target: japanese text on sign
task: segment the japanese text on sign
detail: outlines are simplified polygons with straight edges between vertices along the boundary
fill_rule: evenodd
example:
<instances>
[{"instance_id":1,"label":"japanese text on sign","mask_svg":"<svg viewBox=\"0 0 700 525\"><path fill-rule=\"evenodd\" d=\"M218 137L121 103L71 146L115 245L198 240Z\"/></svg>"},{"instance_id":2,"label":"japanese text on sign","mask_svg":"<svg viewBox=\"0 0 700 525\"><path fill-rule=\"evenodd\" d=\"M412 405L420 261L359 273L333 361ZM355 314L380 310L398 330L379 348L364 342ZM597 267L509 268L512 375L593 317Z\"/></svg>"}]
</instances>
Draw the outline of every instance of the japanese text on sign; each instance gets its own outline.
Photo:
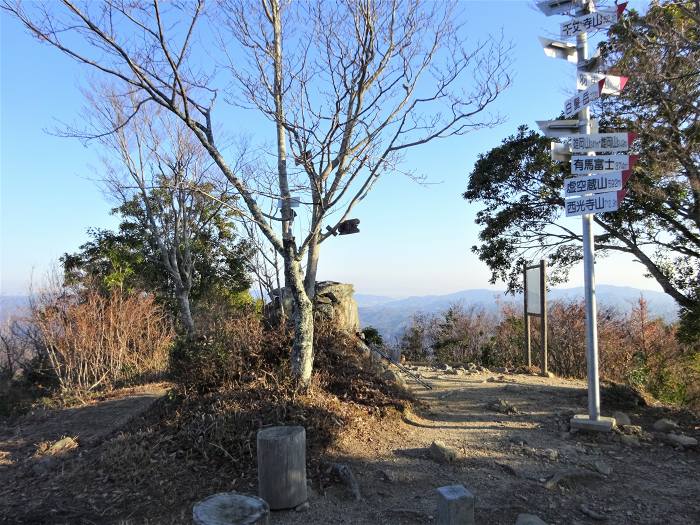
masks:
<instances>
[{"instance_id":1,"label":"japanese text on sign","mask_svg":"<svg viewBox=\"0 0 700 525\"><path fill-rule=\"evenodd\" d=\"M581 153L601 151L627 151L634 137L633 133L598 133L600 134L578 135L571 135L571 148L573 153Z\"/></svg>"},{"instance_id":2,"label":"japanese text on sign","mask_svg":"<svg viewBox=\"0 0 700 525\"><path fill-rule=\"evenodd\" d=\"M618 17L617 10L606 10L599 11L574 18L560 25L561 33L562 38L573 37L581 33L586 32L593 31L607 27L615 23Z\"/></svg>"},{"instance_id":3,"label":"japanese text on sign","mask_svg":"<svg viewBox=\"0 0 700 525\"><path fill-rule=\"evenodd\" d=\"M569 199L565 201L565 208L567 217L609 212L617 210L619 205L618 191L597 194L591 196Z\"/></svg>"},{"instance_id":4,"label":"japanese text on sign","mask_svg":"<svg viewBox=\"0 0 700 525\"><path fill-rule=\"evenodd\" d=\"M595 100L600 99L601 91L605 80L602 80L597 83L592 85L585 90L580 92L576 95L566 100L564 109L565 117L572 117Z\"/></svg>"},{"instance_id":5,"label":"japanese text on sign","mask_svg":"<svg viewBox=\"0 0 700 525\"><path fill-rule=\"evenodd\" d=\"M601 156L572 156L571 163L571 174L578 174L598 173L612 171L621 171L630 169L630 156L626 155L603 155Z\"/></svg>"},{"instance_id":6,"label":"japanese text on sign","mask_svg":"<svg viewBox=\"0 0 700 525\"><path fill-rule=\"evenodd\" d=\"M608 192L614 190L616 191L622 189L623 183L623 176L622 172L612 172L614 173L578 177L566 179L564 183L565 197L570 197L594 193Z\"/></svg>"},{"instance_id":7,"label":"japanese text on sign","mask_svg":"<svg viewBox=\"0 0 700 525\"><path fill-rule=\"evenodd\" d=\"M629 77L609 75L600 73L577 72L577 90L584 90L597 82L603 80L605 81L602 89L601 94L606 95L619 95L626 85Z\"/></svg>"}]
</instances>

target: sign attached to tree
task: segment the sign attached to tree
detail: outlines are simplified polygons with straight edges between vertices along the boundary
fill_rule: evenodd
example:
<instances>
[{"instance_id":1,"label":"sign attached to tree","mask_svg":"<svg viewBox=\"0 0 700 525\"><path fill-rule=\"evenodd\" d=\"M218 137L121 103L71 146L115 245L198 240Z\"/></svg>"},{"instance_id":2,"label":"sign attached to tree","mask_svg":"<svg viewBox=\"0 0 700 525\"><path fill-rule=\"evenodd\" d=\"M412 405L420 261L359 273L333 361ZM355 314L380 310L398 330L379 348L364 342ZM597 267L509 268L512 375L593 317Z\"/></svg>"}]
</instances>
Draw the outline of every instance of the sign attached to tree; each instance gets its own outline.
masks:
<instances>
[{"instance_id":1,"label":"sign attached to tree","mask_svg":"<svg viewBox=\"0 0 700 525\"><path fill-rule=\"evenodd\" d=\"M578 93L574 96L566 100L564 107L564 116L567 118L575 115L590 104L592 102L600 98L605 81L604 79L603 79L584 90Z\"/></svg>"},{"instance_id":2,"label":"sign attached to tree","mask_svg":"<svg viewBox=\"0 0 700 525\"><path fill-rule=\"evenodd\" d=\"M565 202L566 217L580 216L588 214L593 214L617 211L626 193L626 190L607 192L594 195L568 199Z\"/></svg>"},{"instance_id":3,"label":"sign attached to tree","mask_svg":"<svg viewBox=\"0 0 700 525\"><path fill-rule=\"evenodd\" d=\"M565 197L583 196L583 195L614 191L621 190L629 178L631 173L628 171L620 171L596 175L586 175L579 177L565 179L564 184L564 193Z\"/></svg>"},{"instance_id":4,"label":"sign attached to tree","mask_svg":"<svg viewBox=\"0 0 700 525\"><path fill-rule=\"evenodd\" d=\"M290 207L292 208L296 208L300 206L301 202L300 197L290 196L289 199ZM278 199L277 205L278 209L283 207L283 199Z\"/></svg>"},{"instance_id":5,"label":"sign attached to tree","mask_svg":"<svg viewBox=\"0 0 700 525\"><path fill-rule=\"evenodd\" d=\"M594 84L603 80L605 81L602 90L602 95L619 95L627 83L629 77L609 75L601 73L578 72L576 77L578 90L584 90Z\"/></svg>"},{"instance_id":6,"label":"sign attached to tree","mask_svg":"<svg viewBox=\"0 0 700 525\"><path fill-rule=\"evenodd\" d=\"M584 174L603 173L613 171L622 171L632 169L638 157L634 155L606 155L588 156L574 155L571 159L571 173L575 175Z\"/></svg>"},{"instance_id":7,"label":"sign attached to tree","mask_svg":"<svg viewBox=\"0 0 700 525\"><path fill-rule=\"evenodd\" d=\"M627 3L616 5L616 9L610 10L602 10L586 14L582 16L575 17L568 21L560 25L561 35L563 38L572 37L585 32L594 31L608 27L615 23L626 7Z\"/></svg>"},{"instance_id":8,"label":"sign attached to tree","mask_svg":"<svg viewBox=\"0 0 700 525\"><path fill-rule=\"evenodd\" d=\"M571 135L571 152L576 153L601 152L609 152L613 151L618 152L628 151L631 144L636 136L634 133L597 133L585 135Z\"/></svg>"}]
</instances>

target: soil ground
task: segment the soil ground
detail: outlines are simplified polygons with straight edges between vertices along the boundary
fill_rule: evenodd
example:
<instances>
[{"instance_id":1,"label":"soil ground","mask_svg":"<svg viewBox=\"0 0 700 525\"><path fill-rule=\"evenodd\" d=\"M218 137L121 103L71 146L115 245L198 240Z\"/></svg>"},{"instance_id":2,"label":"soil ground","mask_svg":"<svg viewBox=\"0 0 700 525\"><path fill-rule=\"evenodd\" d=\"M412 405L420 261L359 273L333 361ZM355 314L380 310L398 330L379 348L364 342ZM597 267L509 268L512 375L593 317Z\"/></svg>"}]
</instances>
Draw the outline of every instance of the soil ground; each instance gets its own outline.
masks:
<instances>
[{"instance_id":1,"label":"soil ground","mask_svg":"<svg viewBox=\"0 0 700 525\"><path fill-rule=\"evenodd\" d=\"M568 433L568 421L573 413L584 413L587 405L585 382L527 375L504 375L481 373L464 376L447 375L422 367L419 373L434 386L430 391L412 382L410 387L424 405L405 416L399 427L369 428L363 433L362 422L342 440L334 452L336 460L350 465L360 486L363 501L354 501L348 488L337 484L313 495L309 512L273 513L272 524L333 523L357 524L398 523L429 523L434 521L437 487L461 483L476 495L476 524L514 524L519 513L536 514L547 523L567 525L599 523L581 510L581 504L611 524L700 524L700 455L698 450L677 450L650 434L643 434L638 446L620 443L620 434ZM636 406L635 399L623 396L604 400L604 414L622 407L634 423L648 430L659 417L674 417L686 434L700 438L700 424L689 415L671 414L661 408ZM443 465L430 458L427 449L436 439L457 450L457 461ZM517 413L505 414L494 409L492 403L501 400L516 408ZM559 483L546 483L556 473L565 478Z\"/></svg>"},{"instance_id":2,"label":"soil ground","mask_svg":"<svg viewBox=\"0 0 700 525\"><path fill-rule=\"evenodd\" d=\"M572 414L586 411L584 382L526 375L483 373L449 375L424 367L418 371L435 387L431 391L410 381L408 385L420 402L400 418L357 417L327 454L327 463L341 462L351 466L363 499L356 501L348 487L325 476L313 480L309 510L273 512L271 524L414 524L435 522L436 487L461 483L476 495L476 523L513 525L519 512L535 514L549 524L575 524L600 523L591 514L612 524L700 524L700 451L697 447L681 450L668 445L651 428L656 419L667 416L679 422L683 434L700 438L700 423L690 415L637 404L636 397L621 395L603 398L604 415L622 408L643 431L632 438L616 434L569 433L568 422ZM28 415L0 428L0 523L190 523L192 501L202 497L185 479L178 494L153 492L139 496L148 501L139 509L125 496L131 488L106 481L110 474L85 472L90 457L106 457L109 446L121 454L124 449L115 447L116 433L131 418L128 428L135 429L134 419L165 393L166 384L126 392L85 407ZM64 436L78 436L79 448L64 453L70 458L46 467L40 442L57 440ZM432 459L427 449L436 439L457 450L457 459L445 465ZM141 461L153 463L150 472L155 485L158 475L170 475L169 467L144 454ZM253 472L249 478L235 486L236 490L255 492ZM78 483L82 474L86 480L81 488L67 488L60 483ZM103 520L95 517L101 507L105 512ZM222 488L234 484L223 479ZM109 510L100 506L111 501Z\"/></svg>"}]
</instances>

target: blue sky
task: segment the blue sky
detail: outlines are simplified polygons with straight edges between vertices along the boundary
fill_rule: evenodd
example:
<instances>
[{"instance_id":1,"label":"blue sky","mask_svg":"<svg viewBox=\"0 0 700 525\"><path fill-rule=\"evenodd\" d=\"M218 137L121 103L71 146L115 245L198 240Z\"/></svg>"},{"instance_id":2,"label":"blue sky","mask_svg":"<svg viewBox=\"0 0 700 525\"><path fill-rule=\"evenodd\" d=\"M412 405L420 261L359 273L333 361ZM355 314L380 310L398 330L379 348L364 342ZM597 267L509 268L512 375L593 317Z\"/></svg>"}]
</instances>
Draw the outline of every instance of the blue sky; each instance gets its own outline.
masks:
<instances>
[{"instance_id":1,"label":"blue sky","mask_svg":"<svg viewBox=\"0 0 700 525\"><path fill-rule=\"evenodd\" d=\"M492 148L523 123L535 127L535 121L550 118L559 113L567 93L575 91L574 65L545 57L536 36L556 36L562 17L544 17L529 1L462 1L468 22L465 29L474 40L503 28L504 35L513 42L513 84L494 107L508 119L499 127L434 143L409 153L404 166L428 177L430 185L422 186L399 174L383 177L372 192L356 209L355 216L361 219L360 234L331 239L323 245L318 278L354 283L358 292L397 296L449 293L466 288L488 288L489 270L469 251L479 233L473 221L479 205L468 205L461 197L477 155ZM25 294L32 274L40 278L62 253L74 250L88 238L86 231L89 227L114 227L118 221L108 213L113 204L106 199L95 181L99 176L99 150L85 147L77 140L51 135L50 130L77 121L83 101L80 91L88 71L58 52L32 39L13 21L3 14L1 23L0 106L0 293L5 294ZM659 289L654 280L644 278L641 266L630 258L616 256L597 261L597 282ZM250 130L258 140L273 140L272 127ZM582 272L578 269L573 272L569 286L582 286ZM644 2L631 2L632 7L643 10Z\"/></svg>"}]
</instances>

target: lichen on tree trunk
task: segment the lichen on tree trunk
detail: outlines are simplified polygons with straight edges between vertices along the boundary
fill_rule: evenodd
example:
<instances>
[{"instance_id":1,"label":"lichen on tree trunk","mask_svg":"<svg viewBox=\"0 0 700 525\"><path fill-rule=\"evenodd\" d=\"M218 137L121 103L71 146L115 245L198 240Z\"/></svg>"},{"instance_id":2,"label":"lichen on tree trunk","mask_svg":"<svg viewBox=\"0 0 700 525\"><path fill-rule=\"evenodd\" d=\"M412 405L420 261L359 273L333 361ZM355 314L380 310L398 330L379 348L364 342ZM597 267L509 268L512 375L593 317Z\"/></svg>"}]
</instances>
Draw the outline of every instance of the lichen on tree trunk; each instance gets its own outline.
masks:
<instances>
[{"instance_id":1,"label":"lichen on tree trunk","mask_svg":"<svg viewBox=\"0 0 700 525\"><path fill-rule=\"evenodd\" d=\"M291 358L292 372L301 388L309 388L313 367L313 344L314 322L312 302L306 293L300 262L295 258L285 256L285 262L287 282L293 297L293 309L292 316L294 327L294 339Z\"/></svg>"}]
</instances>

